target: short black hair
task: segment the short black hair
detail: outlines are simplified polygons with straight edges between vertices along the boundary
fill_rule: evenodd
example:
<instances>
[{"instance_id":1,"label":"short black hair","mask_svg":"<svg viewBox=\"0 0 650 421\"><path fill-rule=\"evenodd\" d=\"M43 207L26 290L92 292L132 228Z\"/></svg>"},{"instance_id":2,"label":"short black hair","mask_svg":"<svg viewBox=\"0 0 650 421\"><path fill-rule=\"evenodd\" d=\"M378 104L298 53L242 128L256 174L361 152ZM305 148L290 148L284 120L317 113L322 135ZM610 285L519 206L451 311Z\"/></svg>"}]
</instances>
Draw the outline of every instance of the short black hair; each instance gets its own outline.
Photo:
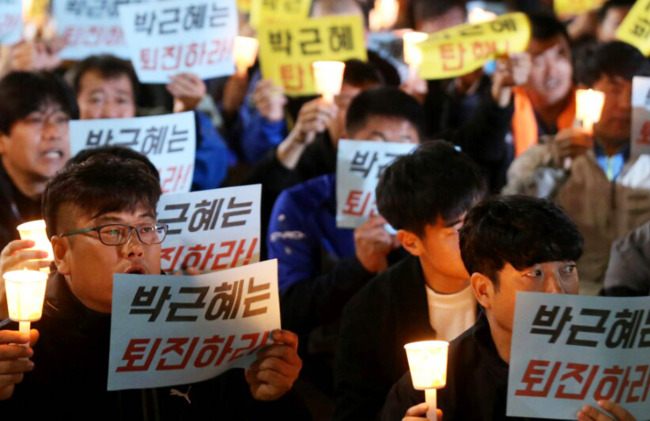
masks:
<instances>
[{"instance_id":1,"label":"short black hair","mask_svg":"<svg viewBox=\"0 0 650 421\"><path fill-rule=\"evenodd\" d=\"M592 45L588 45L579 50L577 54L575 66L575 73L576 81L587 86L592 86L601 76L606 75L612 77L618 76L630 81L635 76L650 76L650 63L646 57L636 48L626 43L618 41L613 41Z\"/></svg>"},{"instance_id":2,"label":"short black hair","mask_svg":"<svg viewBox=\"0 0 650 421\"><path fill-rule=\"evenodd\" d=\"M598 12L598 18L601 23L605 18L609 9L618 7L622 7L631 8L635 4L636 0L607 0L603 5Z\"/></svg>"},{"instance_id":3,"label":"short black hair","mask_svg":"<svg viewBox=\"0 0 650 421\"><path fill-rule=\"evenodd\" d=\"M565 25L560 21L554 15L545 13L533 13L528 16L531 26L531 37L536 40L547 41L559 35L563 37L569 46L571 46L571 40Z\"/></svg>"},{"instance_id":4,"label":"short black hair","mask_svg":"<svg viewBox=\"0 0 650 421\"><path fill-rule=\"evenodd\" d=\"M0 132L8 136L12 127L16 122L25 118L30 114L38 110L46 104L53 103L60 105L63 111L71 118L76 118L77 114L76 104L74 98L61 79L52 73L42 72L27 72L20 71L7 74L0 81Z\"/></svg>"},{"instance_id":5,"label":"short black hair","mask_svg":"<svg viewBox=\"0 0 650 421\"><path fill-rule=\"evenodd\" d=\"M91 214L121 211L135 211L138 206L144 206L155 214L156 206L161 194L160 184L148 166L140 160L134 159L126 159L110 154L97 154L80 163L67 166L54 176L48 183L43 196L42 212L46 223L48 237L59 234L57 225L60 212L63 206L68 205L76 206L84 212Z\"/></svg>"},{"instance_id":6,"label":"short black hair","mask_svg":"<svg viewBox=\"0 0 650 421\"><path fill-rule=\"evenodd\" d=\"M348 109L346 117L346 130L348 134L352 134L365 126L369 118L377 116L387 118L392 118L404 120L410 122L421 136L423 131L424 113L423 109L418 101L398 88L389 86L380 86L363 91L352 100Z\"/></svg>"},{"instance_id":7,"label":"short black hair","mask_svg":"<svg viewBox=\"0 0 650 421\"><path fill-rule=\"evenodd\" d=\"M488 277L498 289L499 283L498 273L508 263L518 270L522 270L535 264L554 261L575 261L582 255L583 238L574 222L555 204L547 200L525 196L514 195L490 198L472 208L466 217L459 238L462 259L469 273L480 273Z\"/></svg>"},{"instance_id":8,"label":"short black hair","mask_svg":"<svg viewBox=\"0 0 650 421\"><path fill-rule=\"evenodd\" d=\"M109 146L103 146L95 148L91 148L83 149L80 151L66 163L66 166L76 165L94 156L104 154L112 155L124 159L134 159L143 162L150 169L152 173L159 181L160 175L156 167L151 162L146 155L124 146L111 145Z\"/></svg>"},{"instance_id":9,"label":"short black hair","mask_svg":"<svg viewBox=\"0 0 650 421\"><path fill-rule=\"evenodd\" d=\"M384 170L376 189L376 201L379 212L395 229L403 229L414 233L420 237L424 235L426 225L435 225L439 216L448 224L462 217L473 205L486 195L486 185L480 170L472 160L465 154L456 150L450 143L440 140L424 142L411 153L400 157Z\"/></svg>"},{"instance_id":10,"label":"short black hair","mask_svg":"<svg viewBox=\"0 0 650 421\"><path fill-rule=\"evenodd\" d=\"M357 87L365 87L369 85L384 85L384 79L381 73L373 64L356 59L351 59L346 61L345 62L345 66L343 78L343 83Z\"/></svg>"},{"instance_id":11,"label":"short black hair","mask_svg":"<svg viewBox=\"0 0 650 421\"><path fill-rule=\"evenodd\" d=\"M467 15L466 0L413 0L411 3L411 10L414 23L415 22L420 20L433 19L442 16L455 8L460 8Z\"/></svg>"},{"instance_id":12,"label":"short black hair","mask_svg":"<svg viewBox=\"0 0 650 421\"><path fill-rule=\"evenodd\" d=\"M128 77L132 87L134 96L134 103L139 95L139 82L136 74L130 62L108 54L90 56L75 65L71 70L71 78L69 80L76 96L79 94L81 87L81 80L84 74L91 71L96 71L105 79L114 79L124 75Z\"/></svg>"}]
</instances>

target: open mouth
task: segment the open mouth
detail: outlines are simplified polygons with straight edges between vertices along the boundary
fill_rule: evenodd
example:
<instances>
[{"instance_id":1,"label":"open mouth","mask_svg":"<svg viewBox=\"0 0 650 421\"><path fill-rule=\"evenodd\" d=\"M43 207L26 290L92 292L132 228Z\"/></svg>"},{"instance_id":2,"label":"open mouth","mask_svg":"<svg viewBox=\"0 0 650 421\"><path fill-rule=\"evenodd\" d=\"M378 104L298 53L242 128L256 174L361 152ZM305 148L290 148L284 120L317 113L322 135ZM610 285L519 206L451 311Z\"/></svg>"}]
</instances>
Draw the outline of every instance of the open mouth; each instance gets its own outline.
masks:
<instances>
[{"instance_id":1,"label":"open mouth","mask_svg":"<svg viewBox=\"0 0 650 421\"><path fill-rule=\"evenodd\" d=\"M142 267L136 266L132 266L128 268L125 273L128 274L138 274L142 275L146 273L144 269Z\"/></svg>"},{"instance_id":2,"label":"open mouth","mask_svg":"<svg viewBox=\"0 0 650 421\"><path fill-rule=\"evenodd\" d=\"M60 150L55 149L51 150L48 150L43 153L43 157L47 158L48 159L59 159L63 157L63 152Z\"/></svg>"}]
</instances>

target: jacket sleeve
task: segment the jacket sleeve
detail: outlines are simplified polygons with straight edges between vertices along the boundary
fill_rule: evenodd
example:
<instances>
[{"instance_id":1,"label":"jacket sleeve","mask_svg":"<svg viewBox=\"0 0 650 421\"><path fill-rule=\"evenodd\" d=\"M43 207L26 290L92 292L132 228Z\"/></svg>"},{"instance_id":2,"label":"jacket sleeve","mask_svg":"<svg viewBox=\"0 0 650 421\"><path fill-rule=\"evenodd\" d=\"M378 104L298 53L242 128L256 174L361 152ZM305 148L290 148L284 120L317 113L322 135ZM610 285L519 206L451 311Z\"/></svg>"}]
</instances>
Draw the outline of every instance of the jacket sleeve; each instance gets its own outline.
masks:
<instances>
[{"instance_id":1,"label":"jacket sleeve","mask_svg":"<svg viewBox=\"0 0 650 421\"><path fill-rule=\"evenodd\" d=\"M650 221L631 232L625 237L618 240L612 245L609 263L605 276L604 285L604 295L613 295L646 296L650 295Z\"/></svg>"},{"instance_id":2,"label":"jacket sleeve","mask_svg":"<svg viewBox=\"0 0 650 421\"><path fill-rule=\"evenodd\" d=\"M412 385L411 374L407 371L398 382L393 385L388 395L380 416L380 421L401 421L407 410L412 406L416 405L425 401L424 392L415 390Z\"/></svg>"},{"instance_id":3,"label":"jacket sleeve","mask_svg":"<svg viewBox=\"0 0 650 421\"><path fill-rule=\"evenodd\" d=\"M333 421L356 420L369 420L376 419L384 403L392 382L386 375L386 364L390 365L391 361L385 361L382 365L380 353L394 347L392 332L395 328L392 318L386 317L390 310L389 303L384 302L383 295L375 294L365 287L346 305L343 313L336 357L335 372L335 404Z\"/></svg>"},{"instance_id":4,"label":"jacket sleeve","mask_svg":"<svg viewBox=\"0 0 650 421\"><path fill-rule=\"evenodd\" d=\"M195 162L192 185L191 191L213 189L219 187L225 179L231 154L224 140L212 124L211 120L202 113L195 112L196 129L197 139Z\"/></svg>"}]
</instances>

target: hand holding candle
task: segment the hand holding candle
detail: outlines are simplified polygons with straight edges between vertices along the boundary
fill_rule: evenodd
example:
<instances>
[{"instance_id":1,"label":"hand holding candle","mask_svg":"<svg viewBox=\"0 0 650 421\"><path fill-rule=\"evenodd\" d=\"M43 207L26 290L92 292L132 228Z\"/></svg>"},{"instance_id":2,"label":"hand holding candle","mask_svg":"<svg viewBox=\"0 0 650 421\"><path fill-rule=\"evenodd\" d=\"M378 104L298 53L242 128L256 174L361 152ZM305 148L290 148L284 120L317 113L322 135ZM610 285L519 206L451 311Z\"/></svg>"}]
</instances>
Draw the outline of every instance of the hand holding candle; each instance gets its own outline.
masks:
<instances>
[{"instance_id":1,"label":"hand holding candle","mask_svg":"<svg viewBox=\"0 0 650 421\"><path fill-rule=\"evenodd\" d=\"M397 21L399 10L399 3L395 0L375 0L374 7L369 14L369 27L372 32L377 32L385 29L389 29L393 27Z\"/></svg>"},{"instance_id":2,"label":"hand holding candle","mask_svg":"<svg viewBox=\"0 0 650 421\"><path fill-rule=\"evenodd\" d=\"M315 88L317 92L322 95L325 101L330 104L333 103L334 96L340 93L343 77L345 67L345 63L336 61L317 61L312 64Z\"/></svg>"},{"instance_id":3,"label":"hand holding candle","mask_svg":"<svg viewBox=\"0 0 650 421\"><path fill-rule=\"evenodd\" d=\"M421 32L406 32L403 36L403 55L405 63L409 65L409 82L413 82L419 78L418 74L421 62L422 62L422 51L415 45L422 42L428 38L428 34Z\"/></svg>"},{"instance_id":4,"label":"hand holding candle","mask_svg":"<svg viewBox=\"0 0 650 421\"><path fill-rule=\"evenodd\" d=\"M406 344L404 347L406 352L414 388L418 390L425 390L426 402L428 404L427 419L431 421L436 421L437 418L436 413L437 406L436 399L436 389L444 387L446 384L448 342L442 341L425 341Z\"/></svg>"}]
</instances>

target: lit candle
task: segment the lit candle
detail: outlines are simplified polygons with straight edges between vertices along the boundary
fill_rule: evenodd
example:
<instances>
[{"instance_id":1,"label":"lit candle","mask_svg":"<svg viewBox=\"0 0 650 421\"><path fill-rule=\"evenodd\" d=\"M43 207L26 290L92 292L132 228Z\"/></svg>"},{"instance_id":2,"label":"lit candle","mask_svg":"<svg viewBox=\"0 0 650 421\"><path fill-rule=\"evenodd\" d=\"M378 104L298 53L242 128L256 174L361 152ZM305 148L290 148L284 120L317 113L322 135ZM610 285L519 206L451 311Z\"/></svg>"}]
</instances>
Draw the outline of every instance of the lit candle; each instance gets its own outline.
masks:
<instances>
[{"instance_id":1,"label":"lit candle","mask_svg":"<svg viewBox=\"0 0 650 421\"><path fill-rule=\"evenodd\" d=\"M593 125L599 121L600 119L605 98L605 94L602 92L589 89L578 89L576 92L576 119L585 130L589 134L593 133Z\"/></svg>"},{"instance_id":2,"label":"lit candle","mask_svg":"<svg viewBox=\"0 0 650 421\"><path fill-rule=\"evenodd\" d=\"M44 220L36 220L19 225L17 228L19 232L21 239L26 240L31 240L36 244L30 250L38 250L47 252L48 256L41 260L53 261L53 251L49 240L47 236ZM49 273L49 267L40 269L45 273Z\"/></svg>"},{"instance_id":3,"label":"lit candle","mask_svg":"<svg viewBox=\"0 0 650 421\"><path fill-rule=\"evenodd\" d=\"M248 37L236 36L234 44L234 56L237 70L237 74L241 76L245 74L248 70L255 62L258 53L259 43L257 39Z\"/></svg>"},{"instance_id":4,"label":"lit candle","mask_svg":"<svg viewBox=\"0 0 650 421\"><path fill-rule=\"evenodd\" d=\"M448 342L442 341L425 341L406 344L404 347L406 351L412 380L415 389L425 391L426 401L429 407L427 413L427 419L431 421L437 421L436 412L437 407L436 396L436 389L443 388L446 384Z\"/></svg>"},{"instance_id":5,"label":"lit candle","mask_svg":"<svg viewBox=\"0 0 650 421\"><path fill-rule=\"evenodd\" d=\"M312 65L315 87L316 91L329 103L333 103L334 96L340 93L343 77L345 67L345 63L336 61L315 61Z\"/></svg>"},{"instance_id":6,"label":"lit candle","mask_svg":"<svg viewBox=\"0 0 650 421\"><path fill-rule=\"evenodd\" d=\"M30 326L30 322L40 320L42 313L44 297L46 288L47 274L41 272L29 270L19 270L17 271L10 271L3 274L3 278L5 282L5 286L9 316L11 320L19 322L19 328L20 332L29 334Z\"/></svg>"}]
</instances>

